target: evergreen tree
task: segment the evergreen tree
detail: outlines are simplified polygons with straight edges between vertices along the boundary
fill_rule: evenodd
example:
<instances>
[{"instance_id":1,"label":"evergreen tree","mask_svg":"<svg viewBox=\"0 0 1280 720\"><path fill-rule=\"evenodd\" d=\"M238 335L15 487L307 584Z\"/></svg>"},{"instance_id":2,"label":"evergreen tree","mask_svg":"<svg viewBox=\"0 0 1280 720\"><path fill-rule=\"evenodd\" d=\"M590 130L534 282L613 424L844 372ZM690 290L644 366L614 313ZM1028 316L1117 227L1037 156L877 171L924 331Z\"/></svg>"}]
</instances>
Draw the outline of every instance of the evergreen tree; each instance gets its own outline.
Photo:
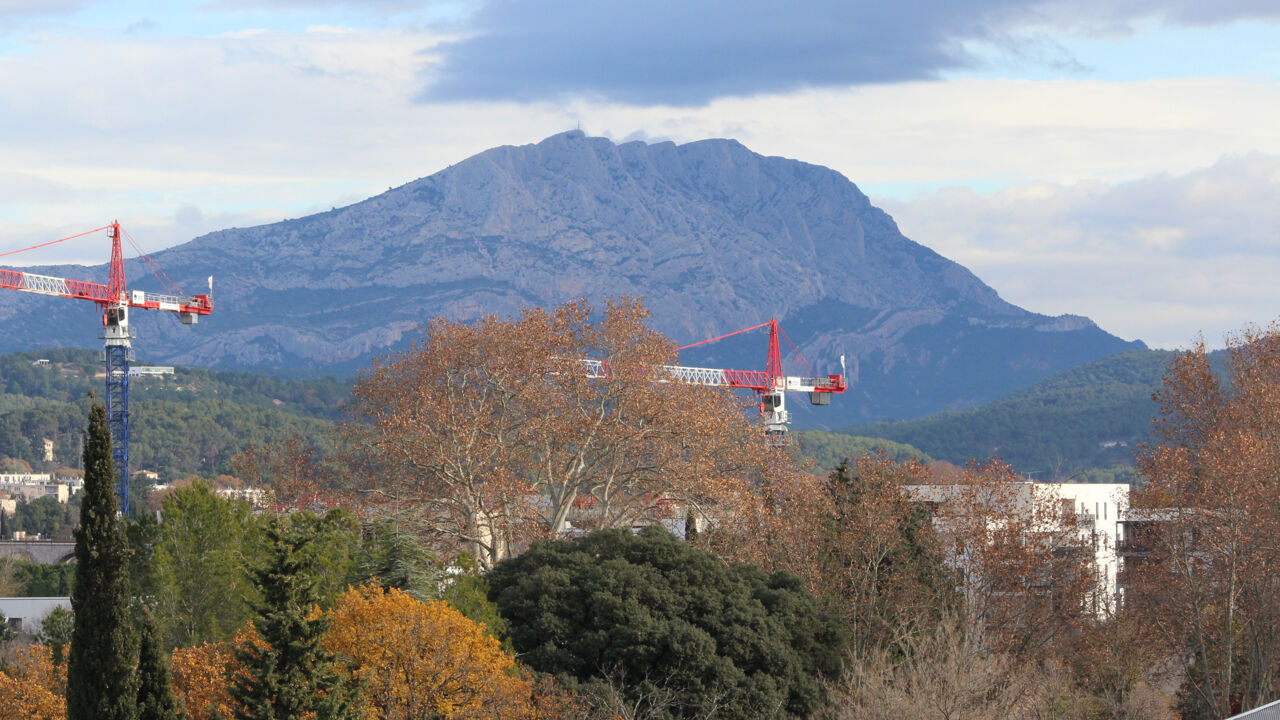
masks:
<instances>
[{"instance_id":1,"label":"evergreen tree","mask_svg":"<svg viewBox=\"0 0 1280 720\"><path fill-rule=\"evenodd\" d=\"M66 649L70 642L73 633L74 623L71 611L61 606L56 606L46 615L41 624L41 628L35 639L38 643L50 648L52 662L55 667L64 663Z\"/></svg>"},{"instance_id":2,"label":"evergreen tree","mask_svg":"<svg viewBox=\"0 0 1280 720\"><path fill-rule=\"evenodd\" d=\"M137 698L138 720L176 720L182 716L172 690L169 663L164 654L154 616L150 609L143 607L140 640L138 672L138 694Z\"/></svg>"},{"instance_id":3,"label":"evergreen tree","mask_svg":"<svg viewBox=\"0 0 1280 720\"><path fill-rule=\"evenodd\" d=\"M67 679L67 720L133 720L136 716L136 690L134 674L135 639L129 615L129 595L125 573L129 553L117 509L114 469L105 407L95 402L90 410L83 455L85 478L79 528L75 532L76 575L71 598L74 620Z\"/></svg>"},{"instance_id":4,"label":"evergreen tree","mask_svg":"<svg viewBox=\"0 0 1280 720\"><path fill-rule=\"evenodd\" d=\"M285 516L272 519L265 531L267 563L253 574L263 597L256 605L254 623L258 638L237 648L236 655L245 672L233 678L232 693L239 705L234 715L240 720L283 720L311 716L319 720L335 720L358 717L357 693L341 673L332 654L320 646L329 621L317 611L322 569L312 546L315 541L311 523Z\"/></svg>"},{"instance_id":5,"label":"evergreen tree","mask_svg":"<svg viewBox=\"0 0 1280 720\"><path fill-rule=\"evenodd\" d=\"M7 618L3 612L0 612L0 647L2 647L16 638L16 631L10 625Z\"/></svg>"},{"instance_id":6,"label":"evergreen tree","mask_svg":"<svg viewBox=\"0 0 1280 720\"><path fill-rule=\"evenodd\" d=\"M648 527L635 534L628 530L601 530L576 540L541 541L522 554L499 563L488 576L491 596L510 628L510 637L525 666L544 672L596 699L606 714L660 720L752 720L763 717L786 720L814 717L825 701L822 678L838 674L843 636L835 619L821 609L795 576L781 572L768 575L753 566L728 564L710 553L686 544L660 527Z\"/></svg>"}]
</instances>

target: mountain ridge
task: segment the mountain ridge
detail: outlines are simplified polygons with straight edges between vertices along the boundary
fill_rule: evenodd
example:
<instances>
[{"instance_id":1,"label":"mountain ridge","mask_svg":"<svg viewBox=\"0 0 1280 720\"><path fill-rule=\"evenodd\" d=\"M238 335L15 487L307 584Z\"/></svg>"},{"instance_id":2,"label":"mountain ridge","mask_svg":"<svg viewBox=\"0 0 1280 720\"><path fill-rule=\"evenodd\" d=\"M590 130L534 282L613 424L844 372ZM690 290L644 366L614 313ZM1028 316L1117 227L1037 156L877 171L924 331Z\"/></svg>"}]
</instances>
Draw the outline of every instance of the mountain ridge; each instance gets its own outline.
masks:
<instances>
[{"instance_id":1,"label":"mountain ridge","mask_svg":"<svg viewBox=\"0 0 1280 720\"><path fill-rule=\"evenodd\" d=\"M371 357L404 348L424 322L435 315L465 320L583 297L598 305L608 296L645 296L656 328L683 344L777 317L805 355L820 362L817 372L835 372L838 356L847 354L855 404L804 419L839 428L860 420L911 416L997 397L1057 370L1138 345L1108 335L1085 317L1039 315L1014 306L962 266L911 240L847 178L824 166L756 154L735 140L618 144L571 130L530 145L497 147L353 205L309 216L256 227L223 229L154 255L180 285L203 285L205 275L215 275L215 313L194 329L143 312L134 317L148 355L172 363L257 370L339 372L366 366ZM30 331L0 342L0 352L26 349L36 326L63 345L92 347L83 326L68 320L65 331L31 319L55 311L45 298L0 299L0 320ZM684 364L750 368L763 365L764 339L750 336L703 347L681 355ZM143 274L131 260L130 278Z\"/></svg>"}]
</instances>

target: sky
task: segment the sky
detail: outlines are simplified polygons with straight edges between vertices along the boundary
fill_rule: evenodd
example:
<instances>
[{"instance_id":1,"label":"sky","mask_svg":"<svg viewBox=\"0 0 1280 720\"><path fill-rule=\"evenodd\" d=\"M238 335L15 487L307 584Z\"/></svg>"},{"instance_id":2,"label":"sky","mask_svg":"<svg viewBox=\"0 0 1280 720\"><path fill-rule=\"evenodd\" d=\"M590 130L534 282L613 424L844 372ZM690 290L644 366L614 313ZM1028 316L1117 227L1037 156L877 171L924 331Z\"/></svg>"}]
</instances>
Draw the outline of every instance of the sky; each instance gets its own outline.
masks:
<instances>
[{"instance_id":1,"label":"sky","mask_svg":"<svg viewBox=\"0 0 1280 720\"><path fill-rule=\"evenodd\" d=\"M118 221L151 253L214 230L273 222L349 204L439 170L492 146L531 143L573 127L618 141L735 138L754 151L834 167L895 218L905 235L966 266L1008 300L1037 313L1087 315L1113 334L1165 348L1187 347L1201 338L1212 348L1250 325L1269 325L1280 314L1280 4L1272 0L875 0L762 2L758 0L437 0L0 0L0 254ZM98 235L0 259L8 265L106 261L106 236Z\"/></svg>"}]
</instances>

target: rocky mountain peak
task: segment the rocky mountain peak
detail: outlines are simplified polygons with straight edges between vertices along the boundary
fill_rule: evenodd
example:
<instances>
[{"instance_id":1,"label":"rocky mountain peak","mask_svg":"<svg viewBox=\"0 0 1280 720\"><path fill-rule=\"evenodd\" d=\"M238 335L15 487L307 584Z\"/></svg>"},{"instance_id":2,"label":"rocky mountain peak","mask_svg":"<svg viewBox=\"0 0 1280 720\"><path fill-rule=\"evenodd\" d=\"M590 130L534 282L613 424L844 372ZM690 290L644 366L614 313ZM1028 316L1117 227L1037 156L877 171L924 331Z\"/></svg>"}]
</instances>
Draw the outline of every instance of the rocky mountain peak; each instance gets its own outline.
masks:
<instances>
[{"instance_id":1,"label":"rocky mountain peak","mask_svg":"<svg viewBox=\"0 0 1280 720\"><path fill-rule=\"evenodd\" d=\"M845 353L860 384L856 398L830 421L901 416L980 401L1033 382L1048 373L1128 346L1081 318L1048 318L1015 307L961 266L904 237L893 221L840 173L817 165L754 153L735 140L619 144L572 129L530 145L496 147L352 206L264 226L218 231L156 255L160 263L186 285L199 286L207 274L218 277L215 314L197 328L179 327L167 318L143 318L139 346L147 357L182 363L284 370L350 370L407 343L416 328L437 314L465 320L489 313L510 314L530 305L549 306L582 296L598 304L608 296L645 296L656 327L683 344L777 317L803 353L828 370ZM746 339L692 352L683 362L737 367L763 365L763 339ZM21 326L43 299L0 299L0 317ZM80 324L68 321L65 345L92 346L93 340ZM35 341L17 331L0 350L26 349ZM146 275L130 266L130 278Z\"/></svg>"}]
</instances>

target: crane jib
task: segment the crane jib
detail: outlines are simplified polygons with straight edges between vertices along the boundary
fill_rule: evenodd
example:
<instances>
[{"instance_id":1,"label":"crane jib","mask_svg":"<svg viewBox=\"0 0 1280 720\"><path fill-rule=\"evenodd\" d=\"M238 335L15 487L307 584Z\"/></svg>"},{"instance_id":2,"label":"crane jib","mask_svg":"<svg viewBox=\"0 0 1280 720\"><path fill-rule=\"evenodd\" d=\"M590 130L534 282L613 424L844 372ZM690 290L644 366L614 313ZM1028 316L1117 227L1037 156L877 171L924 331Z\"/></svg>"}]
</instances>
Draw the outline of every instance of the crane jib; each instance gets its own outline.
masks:
<instances>
[{"instance_id":1,"label":"crane jib","mask_svg":"<svg viewBox=\"0 0 1280 720\"><path fill-rule=\"evenodd\" d=\"M0 287L42 294L94 301L103 305L121 302L113 297L109 287L103 284L48 276L7 269L0 269ZM191 298L138 291L128 292L127 304L132 307L144 309L155 309L182 313L211 314L212 303L207 296L196 296Z\"/></svg>"}]
</instances>

